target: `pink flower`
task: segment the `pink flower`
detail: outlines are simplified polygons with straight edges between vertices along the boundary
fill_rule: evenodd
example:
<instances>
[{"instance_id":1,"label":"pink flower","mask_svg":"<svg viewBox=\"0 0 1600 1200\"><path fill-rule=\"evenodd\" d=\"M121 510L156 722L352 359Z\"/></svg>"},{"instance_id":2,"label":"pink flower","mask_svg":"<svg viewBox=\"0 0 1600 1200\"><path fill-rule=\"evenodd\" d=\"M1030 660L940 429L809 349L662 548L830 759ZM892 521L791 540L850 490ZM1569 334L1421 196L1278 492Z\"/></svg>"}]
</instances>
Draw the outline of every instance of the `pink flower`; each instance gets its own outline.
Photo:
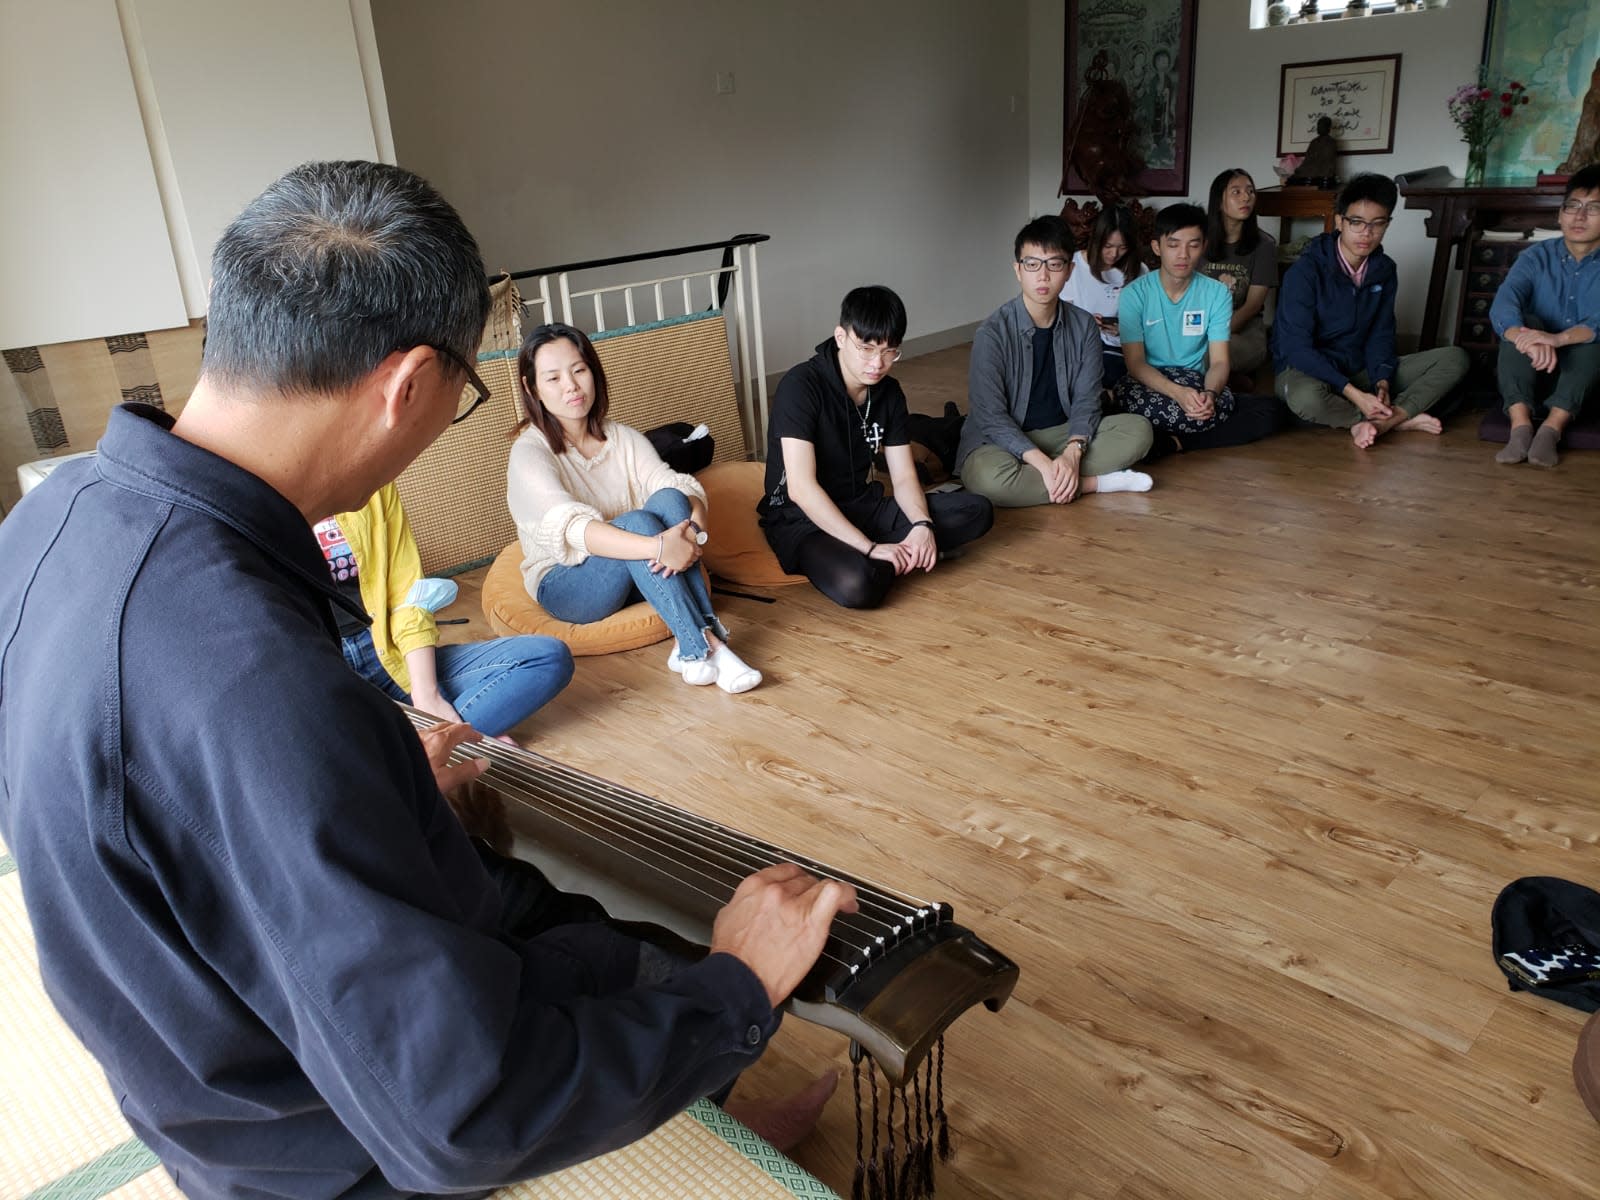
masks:
<instances>
[{"instance_id":1,"label":"pink flower","mask_svg":"<svg viewBox=\"0 0 1600 1200\"><path fill-rule=\"evenodd\" d=\"M1512 115L1512 109L1509 107L1502 107L1500 110L1500 115L1504 118Z\"/></svg>"},{"instance_id":2,"label":"pink flower","mask_svg":"<svg viewBox=\"0 0 1600 1200\"><path fill-rule=\"evenodd\" d=\"M1508 104L1512 102L1513 98L1512 94L1509 92L1502 92L1500 98L1502 104Z\"/></svg>"}]
</instances>

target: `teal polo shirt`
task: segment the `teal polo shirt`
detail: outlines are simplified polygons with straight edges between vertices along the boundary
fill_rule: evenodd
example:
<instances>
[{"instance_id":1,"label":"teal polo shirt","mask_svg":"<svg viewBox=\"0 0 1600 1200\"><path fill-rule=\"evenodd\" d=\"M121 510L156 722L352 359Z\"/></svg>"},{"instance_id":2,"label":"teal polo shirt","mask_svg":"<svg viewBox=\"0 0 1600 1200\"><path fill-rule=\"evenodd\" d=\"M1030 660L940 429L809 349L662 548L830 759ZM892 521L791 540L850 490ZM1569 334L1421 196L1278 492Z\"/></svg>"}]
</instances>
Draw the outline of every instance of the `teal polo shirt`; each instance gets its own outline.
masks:
<instances>
[{"instance_id":1,"label":"teal polo shirt","mask_svg":"<svg viewBox=\"0 0 1600 1200\"><path fill-rule=\"evenodd\" d=\"M1162 288L1159 271L1152 271L1127 285L1121 292L1118 314L1121 341L1143 343L1146 360L1152 367L1202 369L1209 342L1229 342L1233 307L1230 289L1216 280L1196 272L1183 296L1174 303Z\"/></svg>"}]
</instances>

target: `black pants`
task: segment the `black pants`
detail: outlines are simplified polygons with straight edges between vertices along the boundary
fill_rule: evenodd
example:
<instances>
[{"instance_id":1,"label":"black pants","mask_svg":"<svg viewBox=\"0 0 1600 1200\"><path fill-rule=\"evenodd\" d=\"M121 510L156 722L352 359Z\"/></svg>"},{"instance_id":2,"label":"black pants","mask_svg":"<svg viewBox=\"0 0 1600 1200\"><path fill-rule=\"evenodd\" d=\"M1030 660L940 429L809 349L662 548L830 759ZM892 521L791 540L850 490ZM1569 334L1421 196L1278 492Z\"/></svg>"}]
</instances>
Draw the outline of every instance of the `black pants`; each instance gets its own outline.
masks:
<instances>
[{"instance_id":1,"label":"black pants","mask_svg":"<svg viewBox=\"0 0 1600 1200\"><path fill-rule=\"evenodd\" d=\"M768 536L786 570L803 574L827 597L845 608L864 609L881 606L896 578L893 565L870 557L816 527L796 509L785 513L781 525L768 526ZM993 506L987 498L969 492L927 493L926 500L939 551L951 551L984 535L993 525ZM911 532L911 525L897 503L875 483L861 498L838 506L845 517L867 537L882 544L899 543Z\"/></svg>"},{"instance_id":2,"label":"black pants","mask_svg":"<svg viewBox=\"0 0 1600 1200\"><path fill-rule=\"evenodd\" d=\"M1147 463L1174 453L1248 444L1276 432L1286 424L1288 415L1285 405L1274 395L1235 393L1233 397L1235 409L1227 419L1199 432L1186 432L1175 434L1158 428L1150 451L1143 461Z\"/></svg>"}]
</instances>

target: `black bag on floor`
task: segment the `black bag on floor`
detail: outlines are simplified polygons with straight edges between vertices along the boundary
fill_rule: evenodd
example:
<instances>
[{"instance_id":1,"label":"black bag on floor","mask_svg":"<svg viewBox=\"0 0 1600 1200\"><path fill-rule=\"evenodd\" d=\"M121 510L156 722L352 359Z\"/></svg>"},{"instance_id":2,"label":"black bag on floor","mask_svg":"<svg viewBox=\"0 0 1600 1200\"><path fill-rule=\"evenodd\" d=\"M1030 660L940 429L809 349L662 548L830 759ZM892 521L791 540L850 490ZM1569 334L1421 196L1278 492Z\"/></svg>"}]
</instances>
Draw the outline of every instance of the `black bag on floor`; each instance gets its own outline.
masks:
<instances>
[{"instance_id":1,"label":"black bag on floor","mask_svg":"<svg viewBox=\"0 0 1600 1200\"><path fill-rule=\"evenodd\" d=\"M1554 877L1526 877L1509 884L1498 896L1491 915L1494 958L1514 991L1524 990L1591 1013L1600 1009L1600 894L1587 887Z\"/></svg>"},{"instance_id":2,"label":"black bag on floor","mask_svg":"<svg viewBox=\"0 0 1600 1200\"><path fill-rule=\"evenodd\" d=\"M668 466L682 474L694 474L710 464L714 455L714 440L708 432L697 438L690 439L697 427L685 422L675 422L647 431L645 435Z\"/></svg>"}]
</instances>

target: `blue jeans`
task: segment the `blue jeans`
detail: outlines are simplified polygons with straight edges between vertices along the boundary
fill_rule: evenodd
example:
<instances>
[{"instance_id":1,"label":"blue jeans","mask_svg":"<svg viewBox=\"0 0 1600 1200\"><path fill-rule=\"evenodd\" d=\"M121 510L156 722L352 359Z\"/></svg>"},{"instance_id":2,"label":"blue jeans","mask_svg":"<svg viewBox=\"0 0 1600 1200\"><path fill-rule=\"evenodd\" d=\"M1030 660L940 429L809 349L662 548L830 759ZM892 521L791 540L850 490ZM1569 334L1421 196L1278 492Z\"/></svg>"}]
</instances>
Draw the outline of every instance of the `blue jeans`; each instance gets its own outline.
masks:
<instances>
[{"instance_id":1,"label":"blue jeans","mask_svg":"<svg viewBox=\"0 0 1600 1200\"><path fill-rule=\"evenodd\" d=\"M498 736L519 723L559 693L573 677L573 661L567 646L557 638L526 635L455 645L436 645L436 669L441 693L468 724L487 736ZM395 700L410 703L412 698L393 680L378 657L369 630L343 639L343 654L349 666Z\"/></svg>"},{"instance_id":2,"label":"blue jeans","mask_svg":"<svg viewBox=\"0 0 1600 1200\"><path fill-rule=\"evenodd\" d=\"M648 561L611 559L592 554L578 566L556 566L547 573L538 586L536 600L545 611L560 620L584 625L606 618L641 596L659 613L676 638L681 660L703 661L709 649L704 630L710 629L722 638L727 633L713 613L705 579L697 564L685 572L665 578L650 571ZM682 492L665 487L650 496L643 508L620 514L609 523L626 531L652 538L690 517L690 503Z\"/></svg>"}]
</instances>

